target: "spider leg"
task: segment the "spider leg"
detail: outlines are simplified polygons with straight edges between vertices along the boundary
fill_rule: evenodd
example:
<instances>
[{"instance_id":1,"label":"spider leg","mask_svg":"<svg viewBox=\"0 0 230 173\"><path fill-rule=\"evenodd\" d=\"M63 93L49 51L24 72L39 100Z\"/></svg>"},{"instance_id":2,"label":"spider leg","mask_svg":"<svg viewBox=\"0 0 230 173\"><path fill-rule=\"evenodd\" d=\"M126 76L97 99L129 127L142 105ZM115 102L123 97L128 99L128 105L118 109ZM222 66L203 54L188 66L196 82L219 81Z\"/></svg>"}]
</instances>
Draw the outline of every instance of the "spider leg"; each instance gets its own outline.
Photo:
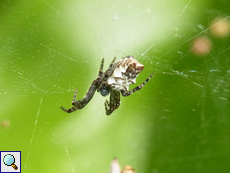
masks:
<instances>
[{"instance_id":1,"label":"spider leg","mask_svg":"<svg viewBox=\"0 0 230 173\"><path fill-rule=\"evenodd\" d=\"M119 91L113 90L112 89L110 96L110 102L109 102L106 100L105 104L104 102L105 106L106 115L109 115L120 106L120 95Z\"/></svg>"},{"instance_id":2,"label":"spider leg","mask_svg":"<svg viewBox=\"0 0 230 173\"><path fill-rule=\"evenodd\" d=\"M60 108L64 111L68 113L74 112L75 111L79 109L81 109L87 105L88 103L92 98L98 86L98 79L95 79L92 84L87 93L84 97L84 99L80 100L78 100L76 101L77 90L76 90L74 95L72 104L73 106L72 108L66 109L62 107Z\"/></svg>"},{"instance_id":3,"label":"spider leg","mask_svg":"<svg viewBox=\"0 0 230 173\"><path fill-rule=\"evenodd\" d=\"M72 105L74 105L76 101L76 98L78 90L76 88L76 90L73 97ZM62 107L61 108L62 110L68 113L75 111L77 109L74 110L73 108L69 109L68 110Z\"/></svg>"},{"instance_id":4,"label":"spider leg","mask_svg":"<svg viewBox=\"0 0 230 173\"><path fill-rule=\"evenodd\" d=\"M104 59L104 57L101 62L100 70L99 71L99 76L98 74L99 77L102 76L103 72Z\"/></svg>"},{"instance_id":5,"label":"spider leg","mask_svg":"<svg viewBox=\"0 0 230 173\"><path fill-rule=\"evenodd\" d=\"M62 107L61 108L62 110L68 113L68 110Z\"/></svg>"},{"instance_id":6,"label":"spider leg","mask_svg":"<svg viewBox=\"0 0 230 173\"><path fill-rule=\"evenodd\" d=\"M62 110L68 113L70 113L76 111L78 109L75 107L73 107L69 109L66 109L62 107L60 107Z\"/></svg>"},{"instance_id":7,"label":"spider leg","mask_svg":"<svg viewBox=\"0 0 230 173\"><path fill-rule=\"evenodd\" d=\"M109 108L109 102L106 100L104 103L105 107L105 111L108 112Z\"/></svg>"},{"instance_id":8,"label":"spider leg","mask_svg":"<svg viewBox=\"0 0 230 173\"><path fill-rule=\"evenodd\" d=\"M111 63L108 69L108 70L105 71L105 75L104 80L106 81L110 75L112 75L113 72L116 67L116 65L114 65L114 63L116 59L116 56Z\"/></svg>"},{"instance_id":9,"label":"spider leg","mask_svg":"<svg viewBox=\"0 0 230 173\"><path fill-rule=\"evenodd\" d=\"M76 100L76 98L78 90L76 88L76 90L73 97L72 106L73 104Z\"/></svg>"},{"instance_id":10,"label":"spider leg","mask_svg":"<svg viewBox=\"0 0 230 173\"><path fill-rule=\"evenodd\" d=\"M119 92L121 92L123 96L128 96L134 93L134 92L139 90L144 87L147 82L152 78L153 74L153 73L140 85L139 85L131 90L129 91L125 91L123 90Z\"/></svg>"},{"instance_id":11,"label":"spider leg","mask_svg":"<svg viewBox=\"0 0 230 173\"><path fill-rule=\"evenodd\" d=\"M112 67L116 59L116 58L115 56L109 67L110 69Z\"/></svg>"}]
</instances>

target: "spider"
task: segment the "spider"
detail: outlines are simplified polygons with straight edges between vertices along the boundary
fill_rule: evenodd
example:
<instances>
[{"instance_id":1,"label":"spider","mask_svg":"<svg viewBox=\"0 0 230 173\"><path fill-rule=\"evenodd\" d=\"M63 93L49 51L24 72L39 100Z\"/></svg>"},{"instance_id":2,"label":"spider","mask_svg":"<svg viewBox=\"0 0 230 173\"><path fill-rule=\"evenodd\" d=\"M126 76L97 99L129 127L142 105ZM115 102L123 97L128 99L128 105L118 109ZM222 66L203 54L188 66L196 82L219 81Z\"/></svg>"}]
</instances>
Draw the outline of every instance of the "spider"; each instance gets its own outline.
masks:
<instances>
[{"instance_id":1,"label":"spider","mask_svg":"<svg viewBox=\"0 0 230 173\"><path fill-rule=\"evenodd\" d=\"M115 63L116 57L114 58L109 67L105 72L103 72L104 58L102 59L98 76L93 82L90 87L88 91L84 97L84 99L78 100L76 100L76 98L78 90L76 90L74 94L72 103L73 107L69 109L64 109L66 108L61 107L62 110L68 113L70 113L82 108L86 106L92 98L96 90L104 97L110 94L110 103L106 100L104 104L105 106L105 110L107 115L109 115L120 106L120 93L124 96L128 96L139 90L144 87L146 83L150 80L153 75L153 73L140 85L129 91L129 85L134 84L139 73L143 70L144 66L131 56L128 56L123 58L119 61Z\"/></svg>"}]
</instances>

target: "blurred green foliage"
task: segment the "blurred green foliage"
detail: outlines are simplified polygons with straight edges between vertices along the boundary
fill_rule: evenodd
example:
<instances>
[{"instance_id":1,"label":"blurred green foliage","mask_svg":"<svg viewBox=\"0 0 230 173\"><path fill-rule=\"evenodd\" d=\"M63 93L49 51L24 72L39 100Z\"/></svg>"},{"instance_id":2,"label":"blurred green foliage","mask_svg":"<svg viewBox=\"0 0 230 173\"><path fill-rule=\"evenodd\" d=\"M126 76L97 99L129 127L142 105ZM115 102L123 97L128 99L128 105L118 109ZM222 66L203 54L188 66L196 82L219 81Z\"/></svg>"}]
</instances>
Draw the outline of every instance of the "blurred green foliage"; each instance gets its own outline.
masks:
<instances>
[{"instance_id":1,"label":"blurred green foliage","mask_svg":"<svg viewBox=\"0 0 230 173\"><path fill-rule=\"evenodd\" d=\"M230 134L229 126L230 120L230 81L229 35L220 36L215 29L219 24L229 32L229 16L230 4L227 0L207 1L152 1L148 0L127 2L121 1L52 1L18 1L2 0L0 4L0 91L1 127L0 132L1 138L0 151L22 151L22 160L21 169L23 173L38 172L71 172L109 172L109 165L113 158L117 156L121 166L130 165L139 173L206 172L229 172ZM144 71L138 77L136 86L140 84L154 71L154 76L144 88L131 96L126 98L121 97L121 107L110 116L105 116L104 103L105 99L97 93L89 104L83 109L70 114L61 111L60 106L67 108L71 107L72 96L78 88L78 99L83 98L90 85L97 75L101 59L105 58L105 70L115 55L119 59L127 55L134 55L145 67ZM205 50L210 50L200 55L198 48L209 45ZM195 42L199 37L201 42ZM219 21L213 24L218 17Z\"/></svg>"}]
</instances>

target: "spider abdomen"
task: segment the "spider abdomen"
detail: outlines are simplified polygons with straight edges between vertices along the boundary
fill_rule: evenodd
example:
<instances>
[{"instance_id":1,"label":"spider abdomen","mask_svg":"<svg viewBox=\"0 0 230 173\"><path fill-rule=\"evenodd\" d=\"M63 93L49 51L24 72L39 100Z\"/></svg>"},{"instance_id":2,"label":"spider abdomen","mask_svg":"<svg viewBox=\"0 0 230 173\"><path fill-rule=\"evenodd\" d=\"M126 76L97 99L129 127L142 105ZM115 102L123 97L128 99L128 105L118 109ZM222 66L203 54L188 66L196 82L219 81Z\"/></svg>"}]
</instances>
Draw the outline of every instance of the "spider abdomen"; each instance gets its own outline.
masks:
<instances>
[{"instance_id":1,"label":"spider abdomen","mask_svg":"<svg viewBox=\"0 0 230 173\"><path fill-rule=\"evenodd\" d=\"M111 76L108 78L107 83L109 85L114 89L117 90L123 90L127 91L129 89L129 85L136 83L136 79L139 73L144 69L144 65L140 64L136 59L131 56L127 56L116 63L114 65L115 67L113 72Z\"/></svg>"}]
</instances>

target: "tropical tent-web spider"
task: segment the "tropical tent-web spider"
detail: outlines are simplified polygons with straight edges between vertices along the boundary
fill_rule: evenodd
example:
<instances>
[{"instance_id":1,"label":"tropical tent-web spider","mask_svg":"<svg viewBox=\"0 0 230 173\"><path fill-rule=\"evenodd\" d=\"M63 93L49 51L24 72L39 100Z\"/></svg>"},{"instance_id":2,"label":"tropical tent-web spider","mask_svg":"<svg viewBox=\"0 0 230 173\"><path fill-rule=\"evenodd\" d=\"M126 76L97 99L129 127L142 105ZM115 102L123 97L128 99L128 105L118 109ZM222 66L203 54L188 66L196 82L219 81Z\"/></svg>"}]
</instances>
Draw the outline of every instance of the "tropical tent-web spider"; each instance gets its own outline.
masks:
<instances>
[{"instance_id":1,"label":"tropical tent-web spider","mask_svg":"<svg viewBox=\"0 0 230 173\"><path fill-rule=\"evenodd\" d=\"M88 91L84 97L84 99L78 100L76 100L76 98L78 90L76 90L73 99L72 103L73 107L69 109L64 109L66 108L61 107L62 110L68 113L70 113L82 108L86 106L92 98L96 90L103 96L108 96L106 95L110 94L110 101L109 103L106 99L105 106L106 114L109 115L120 106L120 93L124 96L128 96L139 90L144 87L146 83L150 80L153 75L153 73L141 84L129 91L129 85L136 83L136 79L139 73L143 70L144 66L131 56L128 56L123 58L119 61L115 63L115 58L114 58L109 67L104 73L103 71L104 59L102 59L98 76L93 82L90 87Z\"/></svg>"}]
</instances>

